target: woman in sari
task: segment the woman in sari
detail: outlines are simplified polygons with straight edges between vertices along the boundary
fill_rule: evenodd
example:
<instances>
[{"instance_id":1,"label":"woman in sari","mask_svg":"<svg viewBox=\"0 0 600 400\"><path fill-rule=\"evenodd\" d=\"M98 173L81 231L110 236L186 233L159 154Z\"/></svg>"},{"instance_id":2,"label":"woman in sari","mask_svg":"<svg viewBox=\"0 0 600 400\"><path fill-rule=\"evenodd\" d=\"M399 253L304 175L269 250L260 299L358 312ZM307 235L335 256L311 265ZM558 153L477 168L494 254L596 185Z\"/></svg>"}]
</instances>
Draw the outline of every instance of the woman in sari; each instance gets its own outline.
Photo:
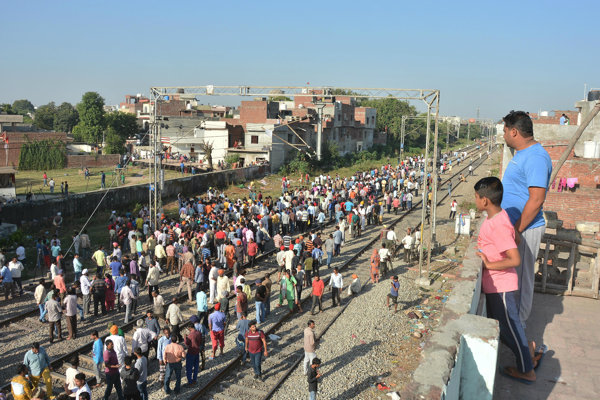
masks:
<instances>
[{"instance_id":1,"label":"woman in sari","mask_svg":"<svg viewBox=\"0 0 600 400\"><path fill-rule=\"evenodd\" d=\"M106 290L105 301L106 311L110 311L115 309L115 283L111 275L108 272L105 276Z\"/></svg>"}]
</instances>

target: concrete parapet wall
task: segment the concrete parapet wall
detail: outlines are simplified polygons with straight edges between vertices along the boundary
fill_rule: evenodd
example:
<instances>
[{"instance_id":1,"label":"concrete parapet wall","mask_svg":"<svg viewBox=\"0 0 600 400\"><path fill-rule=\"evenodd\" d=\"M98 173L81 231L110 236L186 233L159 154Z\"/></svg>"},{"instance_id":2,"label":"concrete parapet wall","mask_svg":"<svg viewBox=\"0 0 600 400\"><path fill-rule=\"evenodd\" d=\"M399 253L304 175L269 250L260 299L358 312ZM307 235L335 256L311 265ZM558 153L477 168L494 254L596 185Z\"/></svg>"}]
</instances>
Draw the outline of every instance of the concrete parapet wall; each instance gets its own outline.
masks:
<instances>
[{"instance_id":1,"label":"concrete parapet wall","mask_svg":"<svg viewBox=\"0 0 600 400\"><path fill-rule=\"evenodd\" d=\"M440 324L426 343L423 353L423 359L414 374L412 382L406 386L401 394L401 399L474 399L481 400L492 399L496 369L499 340L499 326L497 321L481 316L485 310L485 297L481 295L481 261L476 255L477 247L475 237L470 244L458 272L454 287L447 301L441 317Z\"/></svg>"},{"instance_id":2,"label":"concrete parapet wall","mask_svg":"<svg viewBox=\"0 0 600 400\"><path fill-rule=\"evenodd\" d=\"M128 210L130 205L136 203L147 204L149 196L148 184L141 184L110 189L103 201L106 190L100 190L79 194L74 194L66 198L39 199L35 201L10 204L4 205L2 218L3 222L19 224L26 221L43 220L53 216L58 212L62 213L63 217L90 215L101 200L100 209L109 210ZM182 178L171 179L165 181L162 193L163 198L175 198L179 192L186 195L196 195L205 191L210 187L224 187L230 184L235 184L262 177L270 172L270 165L261 165L199 174Z\"/></svg>"}]
</instances>

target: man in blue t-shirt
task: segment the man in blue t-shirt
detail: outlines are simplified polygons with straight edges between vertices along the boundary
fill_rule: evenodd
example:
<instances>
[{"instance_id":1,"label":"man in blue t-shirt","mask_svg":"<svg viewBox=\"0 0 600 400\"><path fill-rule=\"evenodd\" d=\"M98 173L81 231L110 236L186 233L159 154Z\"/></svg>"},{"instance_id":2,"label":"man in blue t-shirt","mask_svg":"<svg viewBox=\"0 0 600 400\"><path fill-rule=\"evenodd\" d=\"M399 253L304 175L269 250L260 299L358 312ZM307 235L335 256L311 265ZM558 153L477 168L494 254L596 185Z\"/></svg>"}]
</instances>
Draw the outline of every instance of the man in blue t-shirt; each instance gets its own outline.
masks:
<instances>
[{"instance_id":1,"label":"man in blue t-shirt","mask_svg":"<svg viewBox=\"0 0 600 400\"><path fill-rule=\"evenodd\" d=\"M552 171L552 165L550 157L546 150L533 138L533 124L528 114L522 111L512 111L503 118L504 124L504 138L507 145L516 151L504 172L502 182L504 190L501 206L506 210L511 221L514 225L518 247L521 258L521 268L516 269L519 276L519 316L524 327L531 310L534 285L534 265L545 229L545 223L542 210Z\"/></svg>"},{"instance_id":2,"label":"man in blue t-shirt","mask_svg":"<svg viewBox=\"0 0 600 400\"><path fill-rule=\"evenodd\" d=\"M386 304L389 310L390 308L390 303L389 305L390 299L391 299L394 305L394 310L395 314L397 312L398 302L398 294L400 286L400 285L397 274L391 278L391 284L390 293L387 295Z\"/></svg>"}]
</instances>

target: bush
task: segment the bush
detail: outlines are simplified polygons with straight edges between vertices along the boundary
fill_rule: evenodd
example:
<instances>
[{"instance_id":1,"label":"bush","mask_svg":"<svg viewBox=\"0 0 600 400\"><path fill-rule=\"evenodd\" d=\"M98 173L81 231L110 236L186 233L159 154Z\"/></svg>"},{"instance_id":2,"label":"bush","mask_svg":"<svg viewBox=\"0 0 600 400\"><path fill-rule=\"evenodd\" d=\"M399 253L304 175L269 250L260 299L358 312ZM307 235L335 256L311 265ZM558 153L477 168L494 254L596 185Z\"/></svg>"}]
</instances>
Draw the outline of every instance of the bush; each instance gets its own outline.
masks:
<instances>
[{"instance_id":1,"label":"bush","mask_svg":"<svg viewBox=\"0 0 600 400\"><path fill-rule=\"evenodd\" d=\"M132 215L135 216L137 216L142 209L142 205L140 203L136 203L132 211Z\"/></svg>"},{"instance_id":2,"label":"bush","mask_svg":"<svg viewBox=\"0 0 600 400\"><path fill-rule=\"evenodd\" d=\"M19 170L48 170L65 168L67 159L66 156L66 146L64 142L48 140L44 140L32 142L25 137L27 141L22 145L19 160Z\"/></svg>"},{"instance_id":3,"label":"bush","mask_svg":"<svg viewBox=\"0 0 600 400\"><path fill-rule=\"evenodd\" d=\"M239 162L240 158L239 154L235 153L232 153L227 155L224 160L227 164L232 165L235 163Z\"/></svg>"},{"instance_id":4,"label":"bush","mask_svg":"<svg viewBox=\"0 0 600 400\"><path fill-rule=\"evenodd\" d=\"M301 159L298 154L297 157L289 163L281 167L280 172L285 175L291 175L299 172L306 173L310 173L312 170L311 165L308 161Z\"/></svg>"}]
</instances>

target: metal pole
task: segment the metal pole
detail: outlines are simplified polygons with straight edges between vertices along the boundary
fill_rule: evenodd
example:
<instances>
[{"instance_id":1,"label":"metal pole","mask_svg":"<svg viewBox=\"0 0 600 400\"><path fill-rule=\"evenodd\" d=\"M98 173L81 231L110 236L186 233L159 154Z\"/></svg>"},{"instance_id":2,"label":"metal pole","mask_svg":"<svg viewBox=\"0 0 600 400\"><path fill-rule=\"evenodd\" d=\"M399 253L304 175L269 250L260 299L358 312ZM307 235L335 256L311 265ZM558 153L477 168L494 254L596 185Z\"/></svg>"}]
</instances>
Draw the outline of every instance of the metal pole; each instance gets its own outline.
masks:
<instances>
[{"instance_id":1,"label":"metal pole","mask_svg":"<svg viewBox=\"0 0 600 400\"><path fill-rule=\"evenodd\" d=\"M152 123L150 127L151 131L151 138L149 141L150 154L149 163L149 201L148 205L149 219L150 219L149 223L151 230L155 231L155 221L153 215L153 202L154 180L154 175L155 149L154 142L156 134L156 130L157 118L156 120L157 97L155 92L151 87L150 91L151 97L151 101L153 105L152 114Z\"/></svg>"},{"instance_id":2,"label":"metal pole","mask_svg":"<svg viewBox=\"0 0 600 400\"><path fill-rule=\"evenodd\" d=\"M467 142L469 142L470 134L470 121L468 122L467 137Z\"/></svg>"},{"instance_id":3,"label":"metal pole","mask_svg":"<svg viewBox=\"0 0 600 400\"><path fill-rule=\"evenodd\" d=\"M427 177L428 165L428 159L430 138L431 112L431 105L428 105L427 116L426 139L426 146L424 160L424 169L422 193L422 197L421 228L421 242L419 248L419 284L425 283L429 283L429 277L423 278L422 273L423 259L424 229L426 213L426 208L428 193Z\"/></svg>"},{"instance_id":4,"label":"metal pole","mask_svg":"<svg viewBox=\"0 0 600 400\"><path fill-rule=\"evenodd\" d=\"M449 149L449 140L450 132L449 134L450 128L450 124L447 124L446 127L447 127L447 131L446 146L446 151L445 149L446 153L447 153Z\"/></svg>"},{"instance_id":5,"label":"metal pole","mask_svg":"<svg viewBox=\"0 0 600 400\"><path fill-rule=\"evenodd\" d=\"M401 148L400 146L401 156L402 156L404 150L405 132L405 128L407 117L408 116L404 115L402 116L401 129Z\"/></svg>"},{"instance_id":6,"label":"metal pole","mask_svg":"<svg viewBox=\"0 0 600 400\"><path fill-rule=\"evenodd\" d=\"M320 106L322 107L318 107L318 120L317 141L317 159L320 161L322 158L322 132L323 128L322 123L323 110L324 106Z\"/></svg>"},{"instance_id":7,"label":"metal pole","mask_svg":"<svg viewBox=\"0 0 600 400\"><path fill-rule=\"evenodd\" d=\"M438 144L438 129L439 107L439 99L440 95L438 91L435 102L436 102L435 109L436 110L434 124L434 145L433 168L432 178L433 180L433 191L431 211L431 216L430 220L431 224L429 239L429 243L427 259L427 273L429 277L430 265L432 249L436 242L436 216L437 204L438 174L437 164Z\"/></svg>"},{"instance_id":8,"label":"metal pole","mask_svg":"<svg viewBox=\"0 0 600 400\"><path fill-rule=\"evenodd\" d=\"M154 167L153 186L154 190L153 197L153 206L152 211L153 225L156 231L156 227L157 218L158 180L158 145L160 124L158 121L158 104L159 96L157 96L155 102L155 107L154 112L156 124L155 127L155 133L153 143L154 150L153 153L153 161Z\"/></svg>"}]
</instances>

